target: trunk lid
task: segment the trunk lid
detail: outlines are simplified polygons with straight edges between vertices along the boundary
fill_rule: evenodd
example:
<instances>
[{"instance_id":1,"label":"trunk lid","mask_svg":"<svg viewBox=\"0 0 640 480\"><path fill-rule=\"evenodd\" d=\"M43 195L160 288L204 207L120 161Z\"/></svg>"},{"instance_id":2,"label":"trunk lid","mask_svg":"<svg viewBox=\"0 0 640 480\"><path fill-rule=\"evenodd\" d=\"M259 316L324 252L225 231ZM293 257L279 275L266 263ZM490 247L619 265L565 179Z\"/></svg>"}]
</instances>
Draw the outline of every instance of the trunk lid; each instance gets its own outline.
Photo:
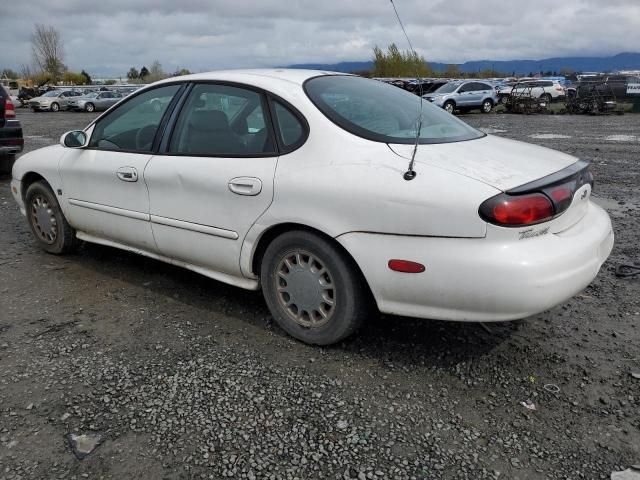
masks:
<instances>
[{"instance_id":1,"label":"trunk lid","mask_svg":"<svg viewBox=\"0 0 640 480\"><path fill-rule=\"evenodd\" d=\"M419 145L416 156L416 170L420 175L419 168L420 164L426 164L456 173L482 182L500 190L506 191L552 174L569 166L577 161L575 157L547 148L513 140L488 135L480 139L461 142L424 145ZM413 150L413 145L399 144L390 144L391 151L402 157L410 158Z\"/></svg>"}]
</instances>

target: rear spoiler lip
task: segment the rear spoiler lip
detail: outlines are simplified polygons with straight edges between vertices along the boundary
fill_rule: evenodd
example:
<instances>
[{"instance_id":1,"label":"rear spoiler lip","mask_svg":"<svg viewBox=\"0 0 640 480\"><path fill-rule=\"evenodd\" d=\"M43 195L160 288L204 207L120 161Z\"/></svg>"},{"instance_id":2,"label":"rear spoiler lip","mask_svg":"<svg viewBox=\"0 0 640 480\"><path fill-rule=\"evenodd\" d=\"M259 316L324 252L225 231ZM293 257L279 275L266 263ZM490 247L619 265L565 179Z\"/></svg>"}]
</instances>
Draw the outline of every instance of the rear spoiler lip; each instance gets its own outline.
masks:
<instances>
[{"instance_id":1,"label":"rear spoiler lip","mask_svg":"<svg viewBox=\"0 0 640 480\"><path fill-rule=\"evenodd\" d=\"M578 160L578 161L559 171L520 186L505 191L506 194L516 195L537 192L554 185L563 183L575 177L578 178L583 177L581 184L593 182L591 175L587 175L590 162L586 160Z\"/></svg>"}]
</instances>

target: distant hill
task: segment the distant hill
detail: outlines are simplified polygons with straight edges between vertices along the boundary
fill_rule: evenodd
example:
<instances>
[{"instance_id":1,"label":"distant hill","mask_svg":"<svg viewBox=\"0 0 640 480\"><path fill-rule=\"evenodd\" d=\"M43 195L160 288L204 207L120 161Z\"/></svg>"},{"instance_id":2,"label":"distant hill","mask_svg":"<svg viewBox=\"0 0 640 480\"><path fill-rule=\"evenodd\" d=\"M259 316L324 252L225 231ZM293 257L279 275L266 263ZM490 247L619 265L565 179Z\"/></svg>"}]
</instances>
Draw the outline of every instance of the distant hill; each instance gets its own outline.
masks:
<instances>
[{"instance_id":1,"label":"distant hill","mask_svg":"<svg viewBox=\"0 0 640 480\"><path fill-rule=\"evenodd\" d=\"M539 60L524 60L496 61L492 60L470 61L458 65L461 72L470 73L491 69L508 74L525 75L542 71L559 71L564 68L569 68L579 72L593 71L598 72L609 72L619 70L640 70L640 53L621 53L615 56L605 57L567 57L551 58ZM290 65L291 68L313 69L346 72L364 71L372 69L373 61L355 62L342 62L335 64L306 64ZM448 67L446 63L428 62L434 71L443 71Z\"/></svg>"}]
</instances>

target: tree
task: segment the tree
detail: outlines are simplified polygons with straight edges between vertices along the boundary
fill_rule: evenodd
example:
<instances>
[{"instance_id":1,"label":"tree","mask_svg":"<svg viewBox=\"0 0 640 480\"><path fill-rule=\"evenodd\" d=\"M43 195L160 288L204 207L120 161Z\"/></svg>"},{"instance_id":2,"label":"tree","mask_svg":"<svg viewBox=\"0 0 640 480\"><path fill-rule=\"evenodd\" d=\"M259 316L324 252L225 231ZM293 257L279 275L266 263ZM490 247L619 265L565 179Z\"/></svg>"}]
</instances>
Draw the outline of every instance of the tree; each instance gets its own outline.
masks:
<instances>
[{"instance_id":1,"label":"tree","mask_svg":"<svg viewBox=\"0 0 640 480\"><path fill-rule=\"evenodd\" d=\"M430 75L431 70L425 59L413 51L400 51L395 44L389 45L386 53L381 50L378 46L374 47L374 65L372 75L376 77L421 77Z\"/></svg>"},{"instance_id":2,"label":"tree","mask_svg":"<svg viewBox=\"0 0 640 480\"><path fill-rule=\"evenodd\" d=\"M9 68L5 68L0 74L0 77L11 79L17 79L19 78L19 74L15 71Z\"/></svg>"},{"instance_id":3,"label":"tree","mask_svg":"<svg viewBox=\"0 0 640 480\"><path fill-rule=\"evenodd\" d=\"M84 84L89 85L90 85L93 83L91 78L89 74L83 69L81 72L81 74L84 78Z\"/></svg>"},{"instance_id":4,"label":"tree","mask_svg":"<svg viewBox=\"0 0 640 480\"><path fill-rule=\"evenodd\" d=\"M461 73L459 69L459 66L455 64L448 64L445 71L443 72L443 76L447 78L459 78L461 77Z\"/></svg>"},{"instance_id":5,"label":"tree","mask_svg":"<svg viewBox=\"0 0 640 480\"><path fill-rule=\"evenodd\" d=\"M146 66L143 66L140 70L139 74L139 78L142 80L145 80L149 75L149 71Z\"/></svg>"},{"instance_id":6,"label":"tree","mask_svg":"<svg viewBox=\"0 0 640 480\"><path fill-rule=\"evenodd\" d=\"M185 68L181 68L183 69L176 69L176 71L170 76L180 76L192 74L191 73L188 69Z\"/></svg>"},{"instance_id":7,"label":"tree","mask_svg":"<svg viewBox=\"0 0 640 480\"><path fill-rule=\"evenodd\" d=\"M64 54L62 41L60 33L54 27L36 23L34 32L31 37L32 51L34 62L41 71L46 73L51 77L52 81L58 81L66 69L63 62L64 58Z\"/></svg>"},{"instance_id":8,"label":"tree","mask_svg":"<svg viewBox=\"0 0 640 480\"><path fill-rule=\"evenodd\" d=\"M62 80L64 84L71 85L80 85L84 84L85 80L84 76L82 74L75 72L67 71L62 74Z\"/></svg>"},{"instance_id":9,"label":"tree","mask_svg":"<svg viewBox=\"0 0 640 480\"><path fill-rule=\"evenodd\" d=\"M152 64L149 70L149 74L146 80L149 82L154 82L166 78L166 74L163 70L161 63L156 59Z\"/></svg>"},{"instance_id":10,"label":"tree","mask_svg":"<svg viewBox=\"0 0 640 480\"><path fill-rule=\"evenodd\" d=\"M109 79L104 82L104 85L115 85L117 83L116 80L112 79Z\"/></svg>"},{"instance_id":11,"label":"tree","mask_svg":"<svg viewBox=\"0 0 640 480\"><path fill-rule=\"evenodd\" d=\"M127 74L127 78L130 80L137 80L141 76L137 69L135 67L131 67L128 73Z\"/></svg>"}]
</instances>

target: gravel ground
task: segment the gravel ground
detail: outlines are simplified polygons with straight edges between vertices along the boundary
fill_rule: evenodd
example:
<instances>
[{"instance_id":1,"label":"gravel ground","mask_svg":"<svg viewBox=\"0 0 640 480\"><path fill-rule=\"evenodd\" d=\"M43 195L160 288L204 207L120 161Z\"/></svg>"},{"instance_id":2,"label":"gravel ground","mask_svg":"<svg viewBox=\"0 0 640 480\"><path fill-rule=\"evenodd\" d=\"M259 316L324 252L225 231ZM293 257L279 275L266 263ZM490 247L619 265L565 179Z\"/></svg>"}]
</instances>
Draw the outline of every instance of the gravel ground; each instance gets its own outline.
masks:
<instances>
[{"instance_id":1,"label":"gravel ground","mask_svg":"<svg viewBox=\"0 0 640 480\"><path fill-rule=\"evenodd\" d=\"M562 306L524 321L488 326L386 317L372 319L356 337L331 348L310 347L294 341L273 325L259 293L240 290L162 263L106 247L87 245L77 254L60 258L39 252L9 193L9 179L0 179L0 427L0 479L100 478L181 479L201 478L292 479L609 479L610 473L640 462L640 381L631 374L640 372L640 279L617 279L612 272L618 263L640 260L639 237L640 116L521 116L492 114L464 116L466 121L490 133L542 144L594 161L597 201L611 213L617 238L613 254L591 286ZM94 115L81 113L36 114L19 109L28 151L55 142L64 131L84 126ZM75 458L68 435L83 435L97 446L84 460Z\"/></svg>"}]
</instances>

